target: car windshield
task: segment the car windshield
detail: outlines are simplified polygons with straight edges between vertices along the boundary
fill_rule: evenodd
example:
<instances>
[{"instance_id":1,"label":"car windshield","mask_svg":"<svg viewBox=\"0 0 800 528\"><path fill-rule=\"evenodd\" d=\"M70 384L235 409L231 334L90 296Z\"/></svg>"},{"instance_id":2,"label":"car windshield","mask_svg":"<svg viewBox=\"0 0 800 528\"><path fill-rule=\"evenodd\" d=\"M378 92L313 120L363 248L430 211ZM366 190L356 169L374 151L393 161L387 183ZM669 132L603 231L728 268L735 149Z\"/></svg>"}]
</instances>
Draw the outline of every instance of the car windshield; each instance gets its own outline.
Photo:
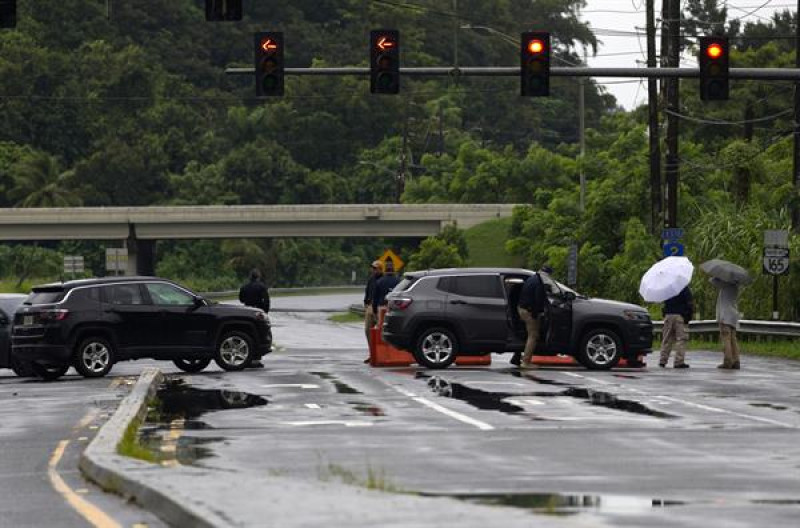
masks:
<instances>
[{"instance_id":1,"label":"car windshield","mask_svg":"<svg viewBox=\"0 0 800 528\"><path fill-rule=\"evenodd\" d=\"M10 298L0 298L0 308L7 314L13 314L16 310L22 303L25 299L25 297L21 296L20 297Z\"/></svg>"}]
</instances>

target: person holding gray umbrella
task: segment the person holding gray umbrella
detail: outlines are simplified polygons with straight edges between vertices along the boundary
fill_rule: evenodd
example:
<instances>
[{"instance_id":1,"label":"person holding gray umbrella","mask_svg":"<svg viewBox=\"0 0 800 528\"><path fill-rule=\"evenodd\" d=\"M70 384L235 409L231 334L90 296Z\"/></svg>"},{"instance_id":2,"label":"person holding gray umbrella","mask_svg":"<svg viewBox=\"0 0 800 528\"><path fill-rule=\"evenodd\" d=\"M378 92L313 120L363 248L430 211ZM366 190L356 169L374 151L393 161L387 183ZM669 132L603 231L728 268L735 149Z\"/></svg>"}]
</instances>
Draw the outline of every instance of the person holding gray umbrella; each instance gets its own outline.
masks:
<instances>
[{"instance_id":1,"label":"person holding gray umbrella","mask_svg":"<svg viewBox=\"0 0 800 528\"><path fill-rule=\"evenodd\" d=\"M713 259L702 264L701 269L711 276L710 281L718 291L716 307L716 316L720 330L720 338L723 345L724 355L723 363L717 366L721 369L733 369L737 370L741 368L738 342L736 334L739 324L738 298L740 291L740 286L747 284L753 280L744 268L730 262L718 259Z\"/></svg>"}]
</instances>

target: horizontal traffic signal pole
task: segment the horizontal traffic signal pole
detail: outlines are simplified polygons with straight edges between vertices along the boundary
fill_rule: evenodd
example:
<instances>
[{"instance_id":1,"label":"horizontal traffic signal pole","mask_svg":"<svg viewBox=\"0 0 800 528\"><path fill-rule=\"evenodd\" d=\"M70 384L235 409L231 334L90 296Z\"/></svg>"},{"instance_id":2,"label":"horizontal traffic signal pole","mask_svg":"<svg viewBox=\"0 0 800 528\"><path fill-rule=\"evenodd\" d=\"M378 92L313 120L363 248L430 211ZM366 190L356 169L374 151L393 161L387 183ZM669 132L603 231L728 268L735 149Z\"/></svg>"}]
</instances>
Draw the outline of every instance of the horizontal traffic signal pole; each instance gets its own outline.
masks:
<instances>
[{"instance_id":1,"label":"horizontal traffic signal pole","mask_svg":"<svg viewBox=\"0 0 800 528\"><path fill-rule=\"evenodd\" d=\"M651 78L698 78L700 74L699 68L623 68L555 67L550 69L550 77L608 77ZM466 76L487 77L520 76L520 67L399 67L400 75L417 76L444 76L455 77ZM800 81L800 68L730 68L728 77L732 79L753 80ZM370 76L370 67L321 67L319 68L284 68L285 75L336 76L354 75L359 76ZM226 68L225 73L231 75L255 75L255 68Z\"/></svg>"}]
</instances>

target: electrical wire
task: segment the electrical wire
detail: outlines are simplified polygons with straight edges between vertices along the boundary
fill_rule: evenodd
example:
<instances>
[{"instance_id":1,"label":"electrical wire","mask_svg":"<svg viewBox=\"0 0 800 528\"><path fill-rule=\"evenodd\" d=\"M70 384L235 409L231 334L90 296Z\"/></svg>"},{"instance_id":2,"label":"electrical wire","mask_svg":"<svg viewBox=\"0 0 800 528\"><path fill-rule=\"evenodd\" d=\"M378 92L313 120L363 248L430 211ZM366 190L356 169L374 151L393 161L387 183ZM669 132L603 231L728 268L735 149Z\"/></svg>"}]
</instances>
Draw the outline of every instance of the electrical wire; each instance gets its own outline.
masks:
<instances>
[{"instance_id":1,"label":"electrical wire","mask_svg":"<svg viewBox=\"0 0 800 528\"><path fill-rule=\"evenodd\" d=\"M787 109L772 115L747 120L737 121L730 121L707 118L699 118L687 115L668 109L664 109L665 113L687 121L709 125L734 126L739 126L750 123L758 123L773 120L793 112L793 109Z\"/></svg>"}]
</instances>

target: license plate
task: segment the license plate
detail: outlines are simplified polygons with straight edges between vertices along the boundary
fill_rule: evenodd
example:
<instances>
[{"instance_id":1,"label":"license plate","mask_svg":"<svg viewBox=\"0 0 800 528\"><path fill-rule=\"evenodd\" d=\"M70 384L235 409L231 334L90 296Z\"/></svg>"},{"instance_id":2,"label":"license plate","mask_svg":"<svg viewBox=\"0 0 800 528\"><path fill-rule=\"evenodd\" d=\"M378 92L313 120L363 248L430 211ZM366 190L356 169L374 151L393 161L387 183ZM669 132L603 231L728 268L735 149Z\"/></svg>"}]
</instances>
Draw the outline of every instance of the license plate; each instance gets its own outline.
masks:
<instances>
[{"instance_id":1,"label":"license plate","mask_svg":"<svg viewBox=\"0 0 800 528\"><path fill-rule=\"evenodd\" d=\"M33 315L25 315L23 318L23 325L32 325L34 321L34 319Z\"/></svg>"}]
</instances>

